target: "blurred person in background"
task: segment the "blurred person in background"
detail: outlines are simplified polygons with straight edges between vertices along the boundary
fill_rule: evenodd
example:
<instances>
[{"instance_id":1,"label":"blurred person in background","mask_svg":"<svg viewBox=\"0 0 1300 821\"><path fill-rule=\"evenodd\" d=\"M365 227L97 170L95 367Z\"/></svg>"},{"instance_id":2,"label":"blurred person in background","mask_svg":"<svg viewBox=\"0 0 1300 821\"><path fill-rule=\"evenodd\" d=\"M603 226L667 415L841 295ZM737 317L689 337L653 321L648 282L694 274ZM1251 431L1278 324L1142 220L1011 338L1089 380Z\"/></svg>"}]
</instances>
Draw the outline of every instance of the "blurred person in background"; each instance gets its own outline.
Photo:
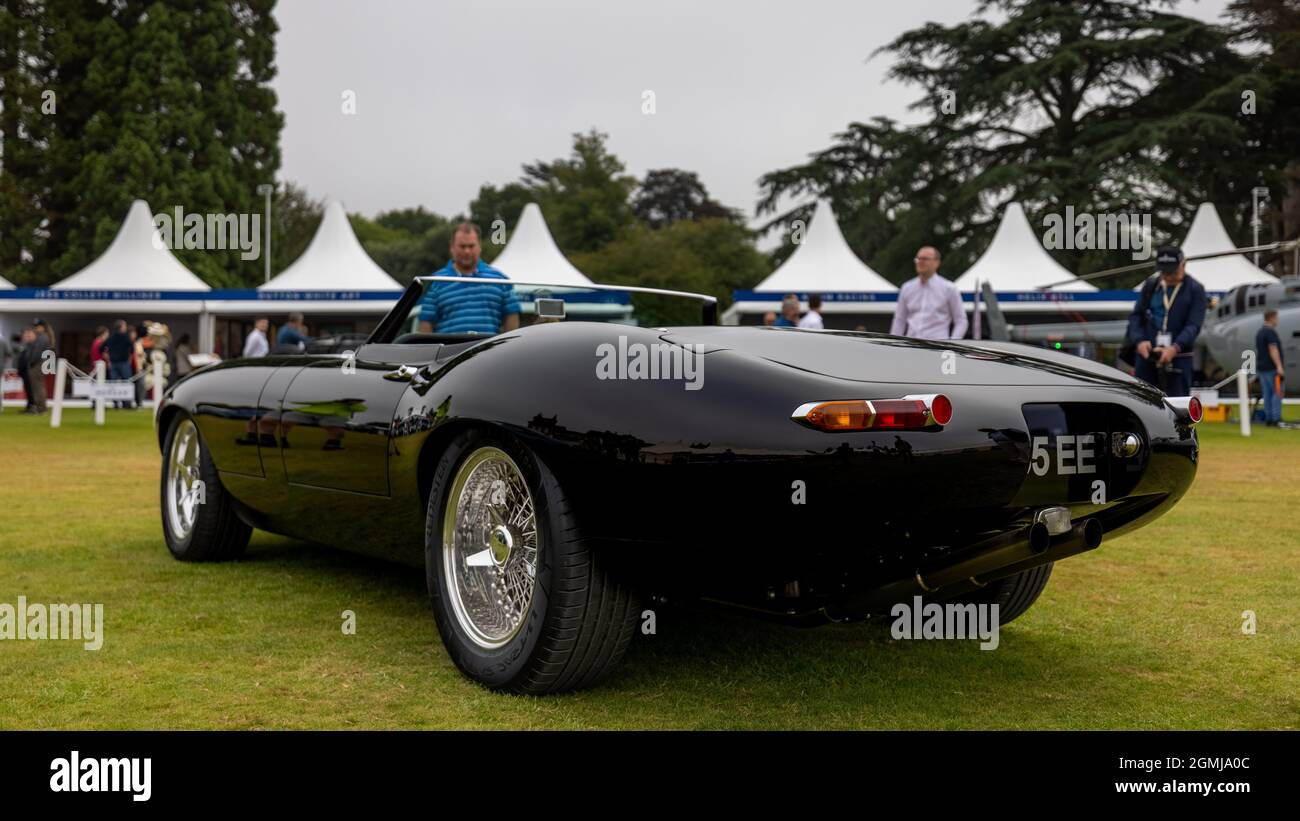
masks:
<instances>
[{"instance_id":1,"label":"blurred person in background","mask_svg":"<svg viewBox=\"0 0 1300 821\"><path fill-rule=\"evenodd\" d=\"M784 297L782 301L781 315L773 323L775 327L797 327L798 325L800 304L797 296L793 294L789 294Z\"/></svg>"},{"instance_id":2,"label":"blurred person in background","mask_svg":"<svg viewBox=\"0 0 1300 821\"><path fill-rule=\"evenodd\" d=\"M134 343L125 320L118 319L114 324L114 330L102 346L108 362L108 379L116 381L129 381L133 375L132 361L134 354ZM114 408L132 408L131 402L123 400L114 400Z\"/></svg>"},{"instance_id":3,"label":"blurred person in background","mask_svg":"<svg viewBox=\"0 0 1300 821\"><path fill-rule=\"evenodd\" d=\"M21 380L26 404L24 412L32 412L32 389L29 381L28 362L28 351L35 337L34 331L30 328L24 328L17 339L18 345L15 361L15 368L18 372Z\"/></svg>"},{"instance_id":4,"label":"blurred person in background","mask_svg":"<svg viewBox=\"0 0 1300 821\"><path fill-rule=\"evenodd\" d=\"M130 330L133 347L132 366L134 375L138 377L134 381L135 407L143 407L145 395L145 378L139 375L146 367L148 361L147 354L148 333L146 323L142 323Z\"/></svg>"},{"instance_id":5,"label":"blurred person in background","mask_svg":"<svg viewBox=\"0 0 1300 821\"><path fill-rule=\"evenodd\" d=\"M267 335L269 324L269 319L265 317L260 317L255 320L253 329L247 335L241 356L248 358L258 358L267 356L270 350Z\"/></svg>"},{"instance_id":6,"label":"blurred person in background","mask_svg":"<svg viewBox=\"0 0 1300 821\"><path fill-rule=\"evenodd\" d=\"M776 312L770 311L764 314L762 322L763 326L771 326L775 325L777 318Z\"/></svg>"},{"instance_id":7,"label":"blurred person in background","mask_svg":"<svg viewBox=\"0 0 1300 821\"><path fill-rule=\"evenodd\" d=\"M40 319L34 321L30 333L31 341L25 348L28 383L30 387L29 405L24 413L41 414L47 410L47 399L44 368L44 362L51 357L47 352L53 352L48 336L44 332L47 327Z\"/></svg>"},{"instance_id":8,"label":"blurred person in background","mask_svg":"<svg viewBox=\"0 0 1300 821\"><path fill-rule=\"evenodd\" d=\"M11 361L15 354L13 349L9 342L2 336L0 336L0 379L10 366ZM3 391L0 391L0 413L3 413Z\"/></svg>"},{"instance_id":9,"label":"blurred person in background","mask_svg":"<svg viewBox=\"0 0 1300 821\"><path fill-rule=\"evenodd\" d=\"M821 304L821 299L819 294L810 294L808 298L809 311L798 321L798 327L812 329L824 329L824 324L822 316L820 312Z\"/></svg>"},{"instance_id":10,"label":"blurred person in background","mask_svg":"<svg viewBox=\"0 0 1300 821\"><path fill-rule=\"evenodd\" d=\"M109 330L103 326L97 326L91 347L90 358L91 374L93 375L96 363L100 361L104 361L106 371L108 366L107 359L104 353L103 347L109 336Z\"/></svg>"},{"instance_id":11,"label":"blurred person in background","mask_svg":"<svg viewBox=\"0 0 1300 821\"><path fill-rule=\"evenodd\" d=\"M420 332L497 334L510 331L519 327L521 308L513 286L478 282L465 283L430 282L422 298L418 327ZM436 276L458 276L479 279L506 279L505 274L481 260L480 229L473 222L462 222L454 229L449 251L451 258L445 267L434 272Z\"/></svg>"},{"instance_id":12,"label":"blurred person in background","mask_svg":"<svg viewBox=\"0 0 1300 821\"><path fill-rule=\"evenodd\" d=\"M917 251L914 261L917 276L905 282L900 289L890 333L894 335L933 340L959 339L964 337L969 324L957 285L938 274L941 261L941 254L935 247L925 246Z\"/></svg>"},{"instance_id":13,"label":"blurred person in background","mask_svg":"<svg viewBox=\"0 0 1300 821\"><path fill-rule=\"evenodd\" d=\"M274 353L281 354L292 354L304 352L307 344L312 340L305 333L306 328L304 315L296 312L289 314L287 323L278 330Z\"/></svg>"},{"instance_id":14,"label":"blurred person in background","mask_svg":"<svg viewBox=\"0 0 1300 821\"><path fill-rule=\"evenodd\" d=\"M1257 333L1255 340L1257 368L1263 399L1266 425L1276 427L1281 423L1282 403L1282 383L1285 372L1281 341L1276 330L1280 316L1277 310L1266 310L1263 319L1264 323Z\"/></svg>"},{"instance_id":15,"label":"blurred person in background","mask_svg":"<svg viewBox=\"0 0 1300 821\"><path fill-rule=\"evenodd\" d=\"M178 378L182 377L189 373L193 369L189 361L189 356L193 353L189 334L182 334L177 343L175 350L175 372Z\"/></svg>"}]
</instances>

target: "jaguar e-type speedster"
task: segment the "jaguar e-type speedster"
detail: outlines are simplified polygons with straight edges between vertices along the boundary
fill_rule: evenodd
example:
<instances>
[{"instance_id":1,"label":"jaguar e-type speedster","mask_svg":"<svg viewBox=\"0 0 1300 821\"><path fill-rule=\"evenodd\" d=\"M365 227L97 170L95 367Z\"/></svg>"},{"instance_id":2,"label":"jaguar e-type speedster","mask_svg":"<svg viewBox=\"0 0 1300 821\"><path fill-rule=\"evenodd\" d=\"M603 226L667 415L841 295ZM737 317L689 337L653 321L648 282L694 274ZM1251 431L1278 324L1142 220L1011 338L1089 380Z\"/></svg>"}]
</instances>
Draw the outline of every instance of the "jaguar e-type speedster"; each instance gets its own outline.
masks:
<instances>
[{"instance_id":1,"label":"jaguar e-type speedster","mask_svg":"<svg viewBox=\"0 0 1300 821\"><path fill-rule=\"evenodd\" d=\"M158 410L163 534L174 557L187 561L230 560L246 549L252 527L423 566L437 626L450 656L466 675L491 688L535 695L590 686L619 663L647 604L667 599L724 604L803 624L866 618L912 600L997 604L1003 624L1023 613L1042 592L1055 563L1154 520L1183 496L1197 469L1199 404L1171 397L1112 368L1058 352L1011 343L919 340L869 333L717 325L711 297L661 292L654 299L694 300L705 321L684 327L639 327L627 321L598 321L600 299L618 291L634 302L650 290L600 286L523 292L523 327L485 336L416 332L421 295L439 277L418 278L364 343L352 351L233 360L199 370L169 388Z\"/></svg>"}]
</instances>

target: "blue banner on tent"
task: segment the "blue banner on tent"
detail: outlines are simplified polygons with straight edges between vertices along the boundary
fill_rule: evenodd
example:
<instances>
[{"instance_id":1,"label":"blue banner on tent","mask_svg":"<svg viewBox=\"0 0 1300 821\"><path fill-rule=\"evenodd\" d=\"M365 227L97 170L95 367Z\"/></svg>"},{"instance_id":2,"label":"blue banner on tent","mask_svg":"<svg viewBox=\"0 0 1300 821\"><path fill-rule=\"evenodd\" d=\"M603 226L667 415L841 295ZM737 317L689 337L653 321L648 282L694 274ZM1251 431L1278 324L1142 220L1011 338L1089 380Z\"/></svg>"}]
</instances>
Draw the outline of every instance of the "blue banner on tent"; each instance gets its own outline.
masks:
<instances>
[{"instance_id":1,"label":"blue banner on tent","mask_svg":"<svg viewBox=\"0 0 1300 821\"><path fill-rule=\"evenodd\" d=\"M1006 303L1019 302L1134 302L1138 292L1131 290L1106 290L1102 291L1053 291L997 292L998 301ZM897 302L897 292L826 292L819 294L824 302ZM733 300L737 302L779 302L786 293L746 291L733 291ZM974 302L974 293L962 293L964 302ZM799 299L806 301L810 293L798 292Z\"/></svg>"},{"instance_id":2,"label":"blue banner on tent","mask_svg":"<svg viewBox=\"0 0 1300 821\"><path fill-rule=\"evenodd\" d=\"M375 291L362 290L352 291L261 291L254 289L216 289L208 291L195 291L87 289L18 288L0 291L0 299L78 301L237 301L264 302L365 301L396 301L403 292L395 290ZM622 291L566 292L559 294L567 303L586 303L628 304L630 300L628 293Z\"/></svg>"},{"instance_id":3,"label":"blue banner on tent","mask_svg":"<svg viewBox=\"0 0 1300 821\"><path fill-rule=\"evenodd\" d=\"M70 301L93 300L116 301L177 301L216 300L279 301L317 301L396 300L402 292L393 290L375 291L259 291L255 289L216 289L207 291L185 290L54 289L48 288L18 288L10 291L0 291L0 299L21 299Z\"/></svg>"}]
</instances>

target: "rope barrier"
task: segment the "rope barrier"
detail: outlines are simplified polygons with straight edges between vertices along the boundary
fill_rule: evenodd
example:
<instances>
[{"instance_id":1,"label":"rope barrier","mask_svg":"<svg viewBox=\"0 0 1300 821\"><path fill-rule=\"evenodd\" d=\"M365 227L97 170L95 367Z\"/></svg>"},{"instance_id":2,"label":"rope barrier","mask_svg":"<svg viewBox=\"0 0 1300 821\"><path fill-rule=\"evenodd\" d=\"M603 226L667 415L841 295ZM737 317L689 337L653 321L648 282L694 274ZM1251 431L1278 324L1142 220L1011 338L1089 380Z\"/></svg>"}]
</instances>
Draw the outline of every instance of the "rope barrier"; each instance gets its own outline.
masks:
<instances>
[{"instance_id":1,"label":"rope barrier","mask_svg":"<svg viewBox=\"0 0 1300 821\"><path fill-rule=\"evenodd\" d=\"M1218 383L1208 389L1209 390L1217 390L1234 380L1237 379L1238 374L1246 369L1239 369L1238 371L1233 373ZM1253 375L1248 372L1247 373L1248 376Z\"/></svg>"},{"instance_id":2,"label":"rope barrier","mask_svg":"<svg viewBox=\"0 0 1300 821\"><path fill-rule=\"evenodd\" d=\"M66 366L73 376L77 378L90 379L94 378L93 374L82 371L69 361ZM105 381L115 381L119 382L130 381L134 381L143 377L149 372L145 369L138 371L127 380L119 380L108 379Z\"/></svg>"}]
</instances>

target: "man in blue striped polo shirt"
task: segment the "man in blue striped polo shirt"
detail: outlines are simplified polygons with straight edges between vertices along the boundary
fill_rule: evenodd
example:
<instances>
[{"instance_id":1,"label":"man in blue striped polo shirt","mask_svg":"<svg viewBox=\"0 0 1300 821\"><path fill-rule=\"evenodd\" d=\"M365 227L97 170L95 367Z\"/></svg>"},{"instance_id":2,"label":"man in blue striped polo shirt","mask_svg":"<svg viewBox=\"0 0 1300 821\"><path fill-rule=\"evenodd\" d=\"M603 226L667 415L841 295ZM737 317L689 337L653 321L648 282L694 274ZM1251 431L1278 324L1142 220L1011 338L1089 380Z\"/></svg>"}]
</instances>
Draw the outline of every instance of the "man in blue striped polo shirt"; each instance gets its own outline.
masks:
<instances>
[{"instance_id":1,"label":"man in blue striped polo shirt","mask_svg":"<svg viewBox=\"0 0 1300 821\"><path fill-rule=\"evenodd\" d=\"M520 305L512 286L474 282L468 283L430 282L422 299L418 325L421 332L494 334L519 328ZM434 276L460 276L480 278L507 279L503 273L481 261L479 257L481 249L478 226L471 222L462 222L454 231L450 247L451 259L444 268L434 272Z\"/></svg>"}]
</instances>

